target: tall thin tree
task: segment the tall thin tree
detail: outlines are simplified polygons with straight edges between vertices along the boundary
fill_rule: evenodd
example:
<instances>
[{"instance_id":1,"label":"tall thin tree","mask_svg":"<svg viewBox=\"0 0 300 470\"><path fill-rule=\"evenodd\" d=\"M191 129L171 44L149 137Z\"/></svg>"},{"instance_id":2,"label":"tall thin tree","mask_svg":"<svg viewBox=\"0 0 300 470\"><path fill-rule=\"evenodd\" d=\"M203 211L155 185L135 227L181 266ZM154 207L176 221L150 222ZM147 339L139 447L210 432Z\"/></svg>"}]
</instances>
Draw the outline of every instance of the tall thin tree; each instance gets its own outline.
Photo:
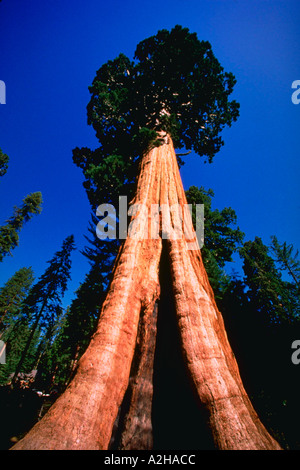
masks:
<instances>
[{"instance_id":1,"label":"tall thin tree","mask_svg":"<svg viewBox=\"0 0 300 470\"><path fill-rule=\"evenodd\" d=\"M34 277L32 268L27 268L25 267L18 270L4 285L0 290L0 335L4 329L16 321L16 318L20 312L22 302L28 294L30 286L33 283Z\"/></svg>"},{"instance_id":2,"label":"tall thin tree","mask_svg":"<svg viewBox=\"0 0 300 470\"><path fill-rule=\"evenodd\" d=\"M70 255L74 247L74 238L72 234L64 240L61 250L55 253L52 259L48 261L49 265L45 272L38 281L32 288L24 303L23 309L27 314L30 319L31 323L30 333L16 369L12 380L12 384L16 383L19 372L20 372L28 350L37 328L40 327L47 331L55 322L61 310L61 303L62 297L67 287L67 283L70 277L71 261Z\"/></svg>"},{"instance_id":3,"label":"tall thin tree","mask_svg":"<svg viewBox=\"0 0 300 470\"><path fill-rule=\"evenodd\" d=\"M5 224L0 227L0 261L2 261L4 257L11 253L12 250L18 245L19 241L19 233L25 223L29 221L35 214L39 214L41 212L42 196L40 192L36 192L28 195L23 199L23 204L19 207L15 207L14 210L13 216L8 219Z\"/></svg>"},{"instance_id":4,"label":"tall thin tree","mask_svg":"<svg viewBox=\"0 0 300 470\"><path fill-rule=\"evenodd\" d=\"M7 171L8 167L8 163L9 159L8 155L4 154L0 148L0 176L3 176Z\"/></svg>"}]
</instances>

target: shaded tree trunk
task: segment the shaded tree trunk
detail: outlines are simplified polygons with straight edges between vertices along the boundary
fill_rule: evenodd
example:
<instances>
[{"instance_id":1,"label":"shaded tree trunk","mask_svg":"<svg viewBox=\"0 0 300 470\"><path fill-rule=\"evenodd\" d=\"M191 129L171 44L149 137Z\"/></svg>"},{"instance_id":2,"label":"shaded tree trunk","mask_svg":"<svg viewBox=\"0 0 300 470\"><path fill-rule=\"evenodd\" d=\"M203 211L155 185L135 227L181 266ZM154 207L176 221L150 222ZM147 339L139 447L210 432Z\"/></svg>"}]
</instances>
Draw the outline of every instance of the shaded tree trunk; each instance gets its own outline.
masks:
<instances>
[{"instance_id":1,"label":"shaded tree trunk","mask_svg":"<svg viewBox=\"0 0 300 470\"><path fill-rule=\"evenodd\" d=\"M116 447L120 450L148 450L153 448L152 410L153 390L153 370L156 341L157 323L158 301L154 305L142 312L135 353L132 365L132 370L124 406L118 421ZM120 433L120 438L117 437Z\"/></svg>"},{"instance_id":2,"label":"shaded tree trunk","mask_svg":"<svg viewBox=\"0 0 300 470\"><path fill-rule=\"evenodd\" d=\"M152 448L153 434L152 426L153 368L157 327L156 323L157 307L160 293L159 270L162 251L162 222L157 239L146 238L151 222L149 217L151 204L179 204L183 206L186 201L172 142L169 138L164 144L149 151L142 159L136 195L133 202L144 204L149 212L142 217L133 216L133 220L139 220L136 229L136 238L127 237L116 260L113 279L101 312L98 327L87 350L80 360L73 380L44 417L13 449L107 449L111 439L114 423L119 415L119 448L124 449ZM228 341L222 317L218 309L202 262L200 250L189 250L189 242L196 237L189 219L188 233L180 239L165 239L164 245L170 269L171 288L183 359L198 408L205 411L214 445L217 449L279 449L280 447L263 426L252 406L242 383L236 361ZM176 222L173 213L171 217L173 227ZM123 402L125 397L127 401L126 407Z\"/></svg>"}]
</instances>

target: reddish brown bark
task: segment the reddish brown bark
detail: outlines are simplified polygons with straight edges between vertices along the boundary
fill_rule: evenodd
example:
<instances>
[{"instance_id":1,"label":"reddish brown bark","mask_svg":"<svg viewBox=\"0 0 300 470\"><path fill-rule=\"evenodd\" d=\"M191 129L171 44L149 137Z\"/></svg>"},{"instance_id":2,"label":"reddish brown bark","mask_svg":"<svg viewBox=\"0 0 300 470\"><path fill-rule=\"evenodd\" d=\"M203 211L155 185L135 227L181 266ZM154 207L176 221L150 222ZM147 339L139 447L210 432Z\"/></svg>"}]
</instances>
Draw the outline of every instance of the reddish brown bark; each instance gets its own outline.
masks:
<instances>
[{"instance_id":1,"label":"reddish brown bark","mask_svg":"<svg viewBox=\"0 0 300 470\"><path fill-rule=\"evenodd\" d=\"M122 432L119 447L120 450L148 450L153 448L152 415L153 383L153 368L156 342L157 320L158 305L156 302L154 307L145 311L141 319L140 329L137 342L137 356L136 358L137 364L134 364L133 376L129 388L129 401L130 405L122 423Z\"/></svg>"},{"instance_id":2,"label":"reddish brown bark","mask_svg":"<svg viewBox=\"0 0 300 470\"><path fill-rule=\"evenodd\" d=\"M158 239L137 239L127 238L118 257L111 286L101 312L98 328L86 352L79 362L76 374L66 391L57 401L45 416L13 449L108 449L113 426L128 385L135 348L139 348L138 362L130 385L130 399L120 443L122 449L147 448L152 446L151 427L151 403L153 391L153 361L156 329L154 308L159 295L159 264L162 247L161 230ZM166 243L172 276L172 285L183 355L200 406L205 407L208 413L211 430L216 447L220 449L279 449L280 447L263 426L252 406L242 383L236 361L228 341L222 317L217 308L202 261L200 249L190 251L190 239L196 237L189 220L189 233L179 239L168 239ZM170 139L161 146L153 149L142 160L135 202L145 204L150 212L150 204L185 204L186 200L172 143ZM152 221L146 217L137 229L141 238L147 233ZM174 226L174 213L171 217Z\"/></svg>"},{"instance_id":3,"label":"reddish brown bark","mask_svg":"<svg viewBox=\"0 0 300 470\"><path fill-rule=\"evenodd\" d=\"M144 225L139 225L136 239L127 238L120 253L110 288L102 309L97 330L87 350L79 362L78 368L74 378L64 393L55 403L41 421L36 424L33 429L12 449L107 449L116 417L127 387L136 341L140 313L141 309L152 309L159 294L158 271L161 249L161 239L149 240L143 235L148 223L147 218ZM158 201L159 187L159 156L157 152L152 152L143 158L135 202L149 205Z\"/></svg>"},{"instance_id":4,"label":"reddish brown bark","mask_svg":"<svg viewBox=\"0 0 300 470\"><path fill-rule=\"evenodd\" d=\"M187 250L187 240L168 240L171 269L176 309L184 357L200 400L208 408L210 419L210 425L217 449L280 449L279 445L270 435L260 421L250 402L242 383L235 358L228 341L223 320L215 302L213 292L210 286L201 258L200 250ZM165 175L161 176L164 183L163 192L167 195L170 205L178 202L182 204L186 203L185 195L182 185L174 152L170 144L166 156ZM167 175L172 176L167 184Z\"/></svg>"}]
</instances>

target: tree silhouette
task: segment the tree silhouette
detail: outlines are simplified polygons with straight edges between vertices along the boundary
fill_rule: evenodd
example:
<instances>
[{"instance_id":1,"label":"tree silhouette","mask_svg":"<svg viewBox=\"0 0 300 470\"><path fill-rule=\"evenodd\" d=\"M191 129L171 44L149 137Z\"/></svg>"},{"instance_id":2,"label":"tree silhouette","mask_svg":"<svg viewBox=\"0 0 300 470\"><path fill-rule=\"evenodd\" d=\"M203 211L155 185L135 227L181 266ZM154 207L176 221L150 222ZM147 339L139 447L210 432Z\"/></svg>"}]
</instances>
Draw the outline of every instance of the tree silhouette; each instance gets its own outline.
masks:
<instances>
[{"instance_id":1,"label":"tree silhouette","mask_svg":"<svg viewBox=\"0 0 300 470\"><path fill-rule=\"evenodd\" d=\"M8 166L9 157L5 154L3 153L1 149L0 150L0 176L2 176L6 173Z\"/></svg>"},{"instance_id":2,"label":"tree silhouette","mask_svg":"<svg viewBox=\"0 0 300 470\"><path fill-rule=\"evenodd\" d=\"M53 258L49 261L49 265L45 272L40 278L37 283L33 286L24 302L23 310L27 315L31 323L31 331L15 371L12 383L16 382L31 343L38 326L45 332L46 339L49 332L61 314L61 299L67 287L67 283L70 277L71 260L70 257L71 253L74 248L74 237L71 235L65 239L60 250L54 254Z\"/></svg>"},{"instance_id":3,"label":"tree silhouette","mask_svg":"<svg viewBox=\"0 0 300 470\"><path fill-rule=\"evenodd\" d=\"M40 192L36 192L28 195L23 199L23 204L19 207L15 207L13 216L7 220L6 224L0 227L0 263L4 257L11 253L11 250L17 246L19 242L19 232L22 228L24 224L30 220L35 214L39 214L41 211L42 196Z\"/></svg>"}]
</instances>

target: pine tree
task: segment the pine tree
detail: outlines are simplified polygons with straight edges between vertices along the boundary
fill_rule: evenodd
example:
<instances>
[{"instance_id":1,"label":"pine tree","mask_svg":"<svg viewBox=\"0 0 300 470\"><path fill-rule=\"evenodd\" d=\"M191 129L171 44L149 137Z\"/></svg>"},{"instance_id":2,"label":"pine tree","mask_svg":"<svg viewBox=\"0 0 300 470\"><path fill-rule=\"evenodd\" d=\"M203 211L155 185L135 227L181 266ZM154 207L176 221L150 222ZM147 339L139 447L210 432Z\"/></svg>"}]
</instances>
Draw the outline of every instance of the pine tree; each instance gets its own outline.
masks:
<instances>
[{"instance_id":1,"label":"pine tree","mask_svg":"<svg viewBox=\"0 0 300 470\"><path fill-rule=\"evenodd\" d=\"M15 207L13 216L7 220L6 224L0 227L0 260L1 262L6 255L11 254L11 250L12 250L17 246L19 241L19 237L18 232L22 229L23 225L31 219L33 215L41 213L42 196L40 192L36 192L28 195L23 199L23 204L19 207Z\"/></svg>"},{"instance_id":2,"label":"pine tree","mask_svg":"<svg viewBox=\"0 0 300 470\"><path fill-rule=\"evenodd\" d=\"M270 247L271 251L275 257L276 262L279 264L281 271L286 271L293 281L299 292L300 284L300 260L298 259L299 251L294 249L292 244L288 245L286 242L282 243L279 242L276 236L271 236L271 245Z\"/></svg>"},{"instance_id":3,"label":"pine tree","mask_svg":"<svg viewBox=\"0 0 300 470\"><path fill-rule=\"evenodd\" d=\"M55 253L52 259L48 262L49 266L30 291L28 296L24 302L23 310L30 320L30 327L31 331L14 374L13 383L15 383L24 361L28 352L29 347L36 331L39 327L44 335L52 328L61 313L61 301L67 287L67 283L70 278L71 260L70 256L74 246L74 238L72 234L64 240L61 250Z\"/></svg>"},{"instance_id":4,"label":"pine tree","mask_svg":"<svg viewBox=\"0 0 300 470\"><path fill-rule=\"evenodd\" d=\"M291 360L291 346L295 338L300 337L299 293L297 291L297 284L284 265L280 261L281 247L286 247L286 243L280 243L275 252L274 247L274 236L270 246L265 245L261 238L257 237L252 241L247 241L239 251L243 262L244 277L233 275L219 303L224 319L229 339L238 360L244 383L254 405L263 420L285 449L299 449L299 443L295 422L295 417L300 413L298 396L294 384L298 381L297 369Z\"/></svg>"},{"instance_id":5,"label":"pine tree","mask_svg":"<svg viewBox=\"0 0 300 470\"><path fill-rule=\"evenodd\" d=\"M30 288L34 280L33 272L31 268L21 268L10 278L0 290L0 314L1 318L0 325L0 337L6 344L7 357L6 358L6 364L2 365L0 371L0 383L5 384L9 381L9 377L14 371L20 356L20 350L24 346L24 342L28 334L28 325L27 320L22 314L22 303L27 296Z\"/></svg>"},{"instance_id":6,"label":"pine tree","mask_svg":"<svg viewBox=\"0 0 300 470\"><path fill-rule=\"evenodd\" d=\"M19 316L23 301L28 294L29 289L34 279L32 268L26 268L24 267L17 271L5 284L0 290L0 333L7 328L10 328L17 320Z\"/></svg>"},{"instance_id":7,"label":"pine tree","mask_svg":"<svg viewBox=\"0 0 300 470\"><path fill-rule=\"evenodd\" d=\"M7 172L8 166L9 157L5 154L3 153L1 149L0 150L0 176L2 176Z\"/></svg>"},{"instance_id":8,"label":"pine tree","mask_svg":"<svg viewBox=\"0 0 300 470\"><path fill-rule=\"evenodd\" d=\"M2 338L6 345L6 365L1 366L0 383L4 385L11 385L14 374L27 343L27 340L31 333L31 326L24 316L14 323L11 328L10 328L4 332ZM27 353L22 363L22 368L21 373L28 373L32 371L34 366L36 353L39 342L40 331L37 329L34 334L30 343L27 348Z\"/></svg>"},{"instance_id":9,"label":"pine tree","mask_svg":"<svg viewBox=\"0 0 300 470\"><path fill-rule=\"evenodd\" d=\"M264 321L276 324L279 322L293 322L299 315L299 302L295 300L300 296L295 296L294 287L288 282L283 280L280 271L277 269L275 260L271 256L269 249L258 236L254 241L249 241L244 244L240 251L244 261L243 268L245 275L245 282L249 289L247 295L256 311Z\"/></svg>"},{"instance_id":10,"label":"pine tree","mask_svg":"<svg viewBox=\"0 0 300 470\"><path fill-rule=\"evenodd\" d=\"M52 361L52 369L57 369L56 377L56 381L63 385L67 384L76 367L78 361L88 346L90 339L96 328L101 306L104 300L104 289L101 265L95 262L86 276L84 281L80 286L76 292L76 297L72 302L66 313L62 327L57 336L55 345L56 351L56 355Z\"/></svg>"},{"instance_id":11,"label":"pine tree","mask_svg":"<svg viewBox=\"0 0 300 470\"><path fill-rule=\"evenodd\" d=\"M53 386L58 365L63 369L66 367L66 356L62 355L64 361L60 358L58 358L57 344L59 341L59 336L65 323L65 319L68 309L65 311L59 306L57 310L55 321L50 323L49 325L42 334L37 348L34 368L36 372L34 383L35 388L50 391Z\"/></svg>"}]
</instances>

